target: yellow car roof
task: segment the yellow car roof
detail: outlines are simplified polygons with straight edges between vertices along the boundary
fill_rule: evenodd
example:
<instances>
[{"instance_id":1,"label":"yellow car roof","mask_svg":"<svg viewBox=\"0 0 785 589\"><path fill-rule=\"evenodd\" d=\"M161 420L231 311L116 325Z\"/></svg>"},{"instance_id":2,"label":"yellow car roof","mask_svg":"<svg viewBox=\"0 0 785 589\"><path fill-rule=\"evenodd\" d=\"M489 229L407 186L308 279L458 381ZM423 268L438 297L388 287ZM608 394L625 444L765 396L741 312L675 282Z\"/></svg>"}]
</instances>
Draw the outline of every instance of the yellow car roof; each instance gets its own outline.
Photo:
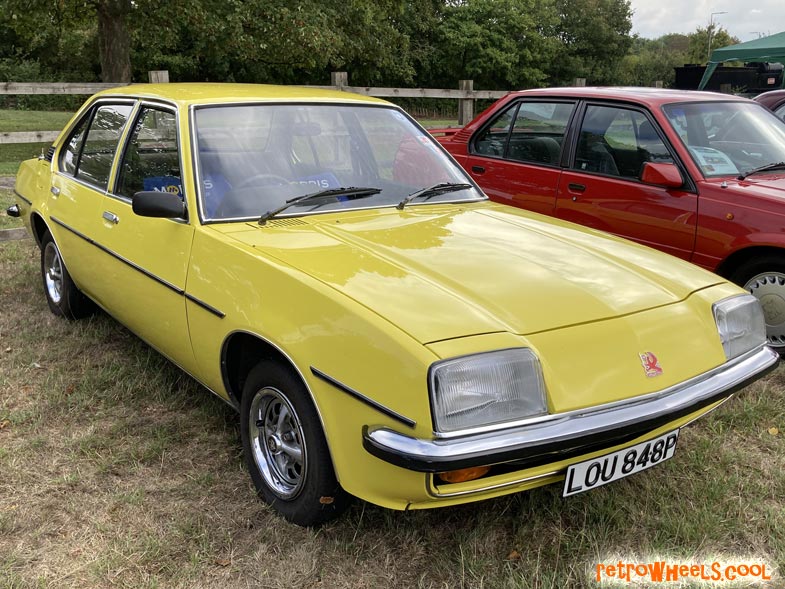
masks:
<instances>
[{"instance_id":1,"label":"yellow car roof","mask_svg":"<svg viewBox=\"0 0 785 589\"><path fill-rule=\"evenodd\" d=\"M164 83L162 84L136 84L109 89L99 92L96 96L126 96L164 100L178 103L182 105L264 101L283 102L291 101L296 102L344 102L390 104L386 101L362 95L313 87L285 86L257 84L203 83Z\"/></svg>"}]
</instances>

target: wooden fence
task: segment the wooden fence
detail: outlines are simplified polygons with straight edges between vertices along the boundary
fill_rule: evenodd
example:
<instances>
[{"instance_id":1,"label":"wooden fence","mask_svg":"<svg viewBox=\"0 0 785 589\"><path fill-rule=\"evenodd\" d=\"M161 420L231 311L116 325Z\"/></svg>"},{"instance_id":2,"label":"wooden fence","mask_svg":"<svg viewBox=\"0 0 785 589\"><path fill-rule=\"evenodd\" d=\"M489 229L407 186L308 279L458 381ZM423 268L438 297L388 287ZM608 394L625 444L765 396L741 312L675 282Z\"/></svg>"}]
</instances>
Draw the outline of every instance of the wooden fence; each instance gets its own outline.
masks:
<instances>
[{"instance_id":1,"label":"wooden fence","mask_svg":"<svg viewBox=\"0 0 785 589\"><path fill-rule=\"evenodd\" d=\"M312 88L337 90L369 96L387 98L416 98L449 99L458 101L458 125L466 125L474 116L474 101L480 99L497 99L505 95L507 91L474 90L473 80L460 80L458 89L394 88L349 86L347 72L332 72L331 77L331 85L321 86L307 86ZM52 83L6 82L0 84L0 95L90 95L105 89L120 87L127 84L87 83ZM60 131L37 131L33 132L0 132L0 144L50 142L55 140ZM150 71L149 77L151 83L165 83L169 81L167 71Z\"/></svg>"}]
</instances>

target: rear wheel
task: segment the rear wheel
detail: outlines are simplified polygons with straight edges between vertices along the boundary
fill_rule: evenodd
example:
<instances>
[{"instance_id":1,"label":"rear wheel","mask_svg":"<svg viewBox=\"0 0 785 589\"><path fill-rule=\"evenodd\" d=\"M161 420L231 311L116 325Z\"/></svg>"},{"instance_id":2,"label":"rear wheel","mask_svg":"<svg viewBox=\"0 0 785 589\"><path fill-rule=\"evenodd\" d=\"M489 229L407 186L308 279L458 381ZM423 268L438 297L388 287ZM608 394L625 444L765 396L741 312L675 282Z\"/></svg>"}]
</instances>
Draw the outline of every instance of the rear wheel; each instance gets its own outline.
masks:
<instances>
[{"instance_id":1,"label":"rear wheel","mask_svg":"<svg viewBox=\"0 0 785 589\"><path fill-rule=\"evenodd\" d=\"M45 293L50 310L56 315L72 319L78 319L92 314L95 310L95 305L75 285L63 262L58 247L48 230L41 239L41 273Z\"/></svg>"},{"instance_id":2,"label":"rear wheel","mask_svg":"<svg viewBox=\"0 0 785 589\"><path fill-rule=\"evenodd\" d=\"M277 363L267 360L258 364L250 373L244 386L241 404L241 432L245 461L254 484L260 496L288 520L302 526L317 525L339 516L349 503L349 496L338 484L318 416L303 384L291 371Z\"/></svg>"},{"instance_id":3,"label":"rear wheel","mask_svg":"<svg viewBox=\"0 0 785 589\"><path fill-rule=\"evenodd\" d=\"M785 259L777 256L763 256L760 258L748 261L737 269L732 275L731 279L756 297L760 301L764 314L769 344L782 355L785 355Z\"/></svg>"}]
</instances>

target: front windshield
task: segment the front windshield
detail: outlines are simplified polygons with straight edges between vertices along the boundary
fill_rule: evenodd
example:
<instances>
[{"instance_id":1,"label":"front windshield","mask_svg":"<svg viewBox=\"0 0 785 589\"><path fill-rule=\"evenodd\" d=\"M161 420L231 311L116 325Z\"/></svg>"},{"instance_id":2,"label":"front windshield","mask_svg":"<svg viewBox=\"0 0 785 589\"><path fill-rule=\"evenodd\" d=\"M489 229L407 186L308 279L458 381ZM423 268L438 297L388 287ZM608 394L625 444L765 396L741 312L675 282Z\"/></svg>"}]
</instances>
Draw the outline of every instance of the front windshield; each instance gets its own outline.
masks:
<instances>
[{"instance_id":1,"label":"front windshield","mask_svg":"<svg viewBox=\"0 0 785 589\"><path fill-rule=\"evenodd\" d=\"M395 206L408 195L435 184L471 182L462 170L450 161L435 141L398 110L387 107L321 104L250 104L242 105L202 107L195 110L196 149L200 188L199 197L203 220L207 221L255 219L297 197L325 190L360 187L379 190L360 199L350 195L294 203L279 215L288 216L350 209ZM412 204L483 199L483 195L472 187L415 200Z\"/></svg>"},{"instance_id":2,"label":"front windshield","mask_svg":"<svg viewBox=\"0 0 785 589\"><path fill-rule=\"evenodd\" d=\"M785 161L785 123L757 104L738 102L706 102L665 105L663 109L671 125L689 151L693 159L706 177L731 175L738 176L765 165Z\"/></svg>"}]
</instances>

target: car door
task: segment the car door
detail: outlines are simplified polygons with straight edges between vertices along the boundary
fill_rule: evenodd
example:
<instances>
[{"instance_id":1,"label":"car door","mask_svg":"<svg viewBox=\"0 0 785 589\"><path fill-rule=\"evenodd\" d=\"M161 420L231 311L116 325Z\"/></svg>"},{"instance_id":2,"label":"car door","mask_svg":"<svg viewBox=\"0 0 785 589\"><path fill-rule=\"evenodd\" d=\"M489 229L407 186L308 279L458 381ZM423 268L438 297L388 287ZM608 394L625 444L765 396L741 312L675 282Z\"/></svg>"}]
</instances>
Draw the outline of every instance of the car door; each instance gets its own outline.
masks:
<instances>
[{"instance_id":1,"label":"car door","mask_svg":"<svg viewBox=\"0 0 785 589\"><path fill-rule=\"evenodd\" d=\"M81 290L100 303L98 292L101 282L101 252L92 242L99 227L100 208L107 190L112 164L120 138L133 108L133 100L123 101L98 101L88 109L72 128L57 153L48 203L49 228L58 245L70 275Z\"/></svg>"},{"instance_id":2,"label":"car door","mask_svg":"<svg viewBox=\"0 0 785 589\"><path fill-rule=\"evenodd\" d=\"M466 169L492 199L549 215L555 214L556 197L559 178L562 149L566 132L575 107L575 102L547 100L522 100L515 102L504 110L477 133L470 143Z\"/></svg>"},{"instance_id":3,"label":"car door","mask_svg":"<svg viewBox=\"0 0 785 589\"><path fill-rule=\"evenodd\" d=\"M134 213L132 203L133 194L143 191L173 192L185 198L181 176L181 157L178 139L178 117L175 109L155 104L142 103L136 112L124 142L125 146L118 160L112 183L113 189L104 197L100 212L101 223L96 239L104 250L109 263L103 278L102 297L113 315L150 344L188 371L194 368L193 354L188 333L185 299L185 287L193 230L187 218L175 219L143 217Z\"/></svg>"},{"instance_id":4,"label":"car door","mask_svg":"<svg viewBox=\"0 0 785 589\"><path fill-rule=\"evenodd\" d=\"M664 140L664 135L652 118L642 110L624 105L586 104L581 117L569 168L564 170L559 180L556 217L613 233L689 260L694 247L696 233L697 195L686 172L676 158L675 153ZM647 163L677 165L684 183L678 188L668 188L641 182L642 166Z\"/></svg>"}]
</instances>

